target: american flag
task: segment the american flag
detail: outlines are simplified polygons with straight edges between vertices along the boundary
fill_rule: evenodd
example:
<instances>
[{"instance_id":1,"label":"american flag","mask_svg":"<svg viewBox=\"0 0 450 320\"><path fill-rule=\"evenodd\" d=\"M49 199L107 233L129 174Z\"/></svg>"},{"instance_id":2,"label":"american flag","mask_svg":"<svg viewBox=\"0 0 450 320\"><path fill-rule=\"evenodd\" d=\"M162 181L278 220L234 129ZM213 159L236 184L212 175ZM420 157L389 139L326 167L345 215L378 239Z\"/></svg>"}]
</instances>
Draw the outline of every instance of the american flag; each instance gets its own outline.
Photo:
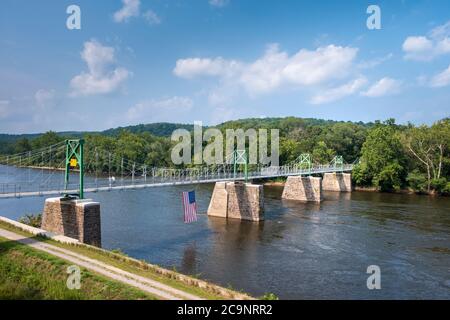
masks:
<instances>
[{"instance_id":1,"label":"american flag","mask_svg":"<svg viewBox=\"0 0 450 320\"><path fill-rule=\"evenodd\" d=\"M187 192L183 192L183 196L184 216L184 222L186 223L190 223L196 221L197 221L197 209L195 197L195 191L191 191Z\"/></svg>"}]
</instances>

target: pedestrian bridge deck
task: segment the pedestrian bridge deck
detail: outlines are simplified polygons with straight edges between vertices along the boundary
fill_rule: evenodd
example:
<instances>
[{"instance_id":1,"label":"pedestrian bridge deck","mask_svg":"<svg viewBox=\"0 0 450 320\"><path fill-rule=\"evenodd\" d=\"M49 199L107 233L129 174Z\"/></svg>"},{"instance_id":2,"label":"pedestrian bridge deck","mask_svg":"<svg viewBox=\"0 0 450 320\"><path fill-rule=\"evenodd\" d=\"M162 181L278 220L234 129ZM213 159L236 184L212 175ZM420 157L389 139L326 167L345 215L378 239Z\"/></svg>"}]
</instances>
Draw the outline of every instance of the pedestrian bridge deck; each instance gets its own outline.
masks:
<instances>
[{"instance_id":1,"label":"pedestrian bridge deck","mask_svg":"<svg viewBox=\"0 0 450 320\"><path fill-rule=\"evenodd\" d=\"M130 178L117 180L109 178L96 179L95 182L89 182L85 183L84 192L90 193L117 190L130 190L170 186L213 183L223 181L242 181L246 179L244 173L240 172L235 174L232 172L216 172L212 173L204 170L196 170L197 174L182 175L180 170L174 169L164 169L163 174L129 179ZM338 166L320 165L305 169L294 166L266 167L256 171L248 172L247 178L252 180L261 179L268 179L281 177L320 174L338 172L347 172L352 171L354 165L348 164ZM0 185L0 198L16 198L29 197L59 195L76 193L79 191L75 187L64 190L63 185L42 185L28 186L21 183L4 183Z\"/></svg>"}]
</instances>

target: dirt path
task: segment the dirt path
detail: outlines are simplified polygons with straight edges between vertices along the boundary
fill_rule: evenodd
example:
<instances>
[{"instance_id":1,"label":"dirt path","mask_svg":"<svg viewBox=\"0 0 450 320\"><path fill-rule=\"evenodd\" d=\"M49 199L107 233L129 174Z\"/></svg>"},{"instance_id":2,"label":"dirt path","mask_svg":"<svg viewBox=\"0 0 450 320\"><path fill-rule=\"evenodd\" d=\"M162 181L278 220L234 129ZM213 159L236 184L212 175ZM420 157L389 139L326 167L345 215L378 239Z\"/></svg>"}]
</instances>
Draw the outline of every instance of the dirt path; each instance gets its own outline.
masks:
<instances>
[{"instance_id":1,"label":"dirt path","mask_svg":"<svg viewBox=\"0 0 450 320\"><path fill-rule=\"evenodd\" d=\"M102 262L68 250L43 242L32 239L10 231L5 230L0 228L0 236L4 238L24 244L70 262L84 268L112 279L126 284L132 286L156 296L162 299L175 300L185 299L192 300L199 300L203 298L194 295L174 288L154 280L131 273L109 265Z\"/></svg>"}]
</instances>

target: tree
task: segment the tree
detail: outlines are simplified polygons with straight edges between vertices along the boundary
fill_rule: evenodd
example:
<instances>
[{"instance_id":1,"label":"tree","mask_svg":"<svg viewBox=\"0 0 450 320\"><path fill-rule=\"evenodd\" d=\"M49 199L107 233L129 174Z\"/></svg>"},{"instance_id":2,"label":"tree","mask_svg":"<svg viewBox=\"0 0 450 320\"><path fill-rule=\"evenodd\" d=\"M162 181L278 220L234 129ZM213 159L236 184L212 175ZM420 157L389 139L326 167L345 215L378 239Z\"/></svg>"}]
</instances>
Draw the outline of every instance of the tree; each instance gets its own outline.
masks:
<instances>
[{"instance_id":1,"label":"tree","mask_svg":"<svg viewBox=\"0 0 450 320\"><path fill-rule=\"evenodd\" d=\"M18 140L17 141L14 148L14 152L17 153L22 153L30 151L32 148L30 142L27 138L22 138Z\"/></svg>"},{"instance_id":2,"label":"tree","mask_svg":"<svg viewBox=\"0 0 450 320\"><path fill-rule=\"evenodd\" d=\"M426 175L421 172L417 169L416 169L411 172L409 172L406 180L407 180L409 187L416 191L422 192L427 190L427 179Z\"/></svg>"},{"instance_id":3,"label":"tree","mask_svg":"<svg viewBox=\"0 0 450 320\"><path fill-rule=\"evenodd\" d=\"M450 119L444 119L444 120L437 122L430 127L423 125L419 127L411 127L403 134L403 141L408 151L421 165L420 167L425 169L427 177L427 191L430 192L434 181L435 186L446 185L440 180L444 169L443 165L448 157L448 148L450 141Z\"/></svg>"},{"instance_id":4,"label":"tree","mask_svg":"<svg viewBox=\"0 0 450 320\"><path fill-rule=\"evenodd\" d=\"M435 179L440 179L444 171L445 171L443 167L446 162L447 164L449 159L450 153L449 155L450 137L450 119L448 118L437 122L433 124L431 128L431 132L434 138L435 150L438 164L437 169L437 173Z\"/></svg>"},{"instance_id":5,"label":"tree","mask_svg":"<svg viewBox=\"0 0 450 320\"><path fill-rule=\"evenodd\" d=\"M284 138L280 140L280 163L285 164L286 164L293 161L299 156L301 152L300 153L299 143L292 139L286 139Z\"/></svg>"},{"instance_id":6,"label":"tree","mask_svg":"<svg viewBox=\"0 0 450 320\"><path fill-rule=\"evenodd\" d=\"M59 136L56 132L50 131L49 131L44 134L36 138L31 141L32 149L37 149L51 146L52 145L56 144L64 140L66 138Z\"/></svg>"},{"instance_id":7,"label":"tree","mask_svg":"<svg viewBox=\"0 0 450 320\"><path fill-rule=\"evenodd\" d=\"M348 122L344 123L338 123L331 126L325 130L326 132L321 138L330 148L334 150L337 155L342 155L345 161L351 163L357 159L361 150L362 145L364 142L366 137L367 129L363 126Z\"/></svg>"},{"instance_id":8,"label":"tree","mask_svg":"<svg viewBox=\"0 0 450 320\"><path fill-rule=\"evenodd\" d=\"M379 188L383 191L387 191L400 188L404 184L406 176L406 160L401 142L394 123L391 119L383 124L379 123L369 130L367 138L362 147L361 154L361 162L358 169L356 169L357 173L356 182L364 182L375 186Z\"/></svg>"},{"instance_id":9,"label":"tree","mask_svg":"<svg viewBox=\"0 0 450 320\"><path fill-rule=\"evenodd\" d=\"M382 191L399 190L403 184L403 178L401 173L405 171L401 165L394 161L393 163L389 164L382 169L375 177L374 184L378 186Z\"/></svg>"},{"instance_id":10,"label":"tree","mask_svg":"<svg viewBox=\"0 0 450 320\"><path fill-rule=\"evenodd\" d=\"M333 158L335 154L334 150L327 147L327 144L323 141L319 141L315 148L313 149L312 154L313 161L316 163L323 164L329 163Z\"/></svg>"}]
</instances>

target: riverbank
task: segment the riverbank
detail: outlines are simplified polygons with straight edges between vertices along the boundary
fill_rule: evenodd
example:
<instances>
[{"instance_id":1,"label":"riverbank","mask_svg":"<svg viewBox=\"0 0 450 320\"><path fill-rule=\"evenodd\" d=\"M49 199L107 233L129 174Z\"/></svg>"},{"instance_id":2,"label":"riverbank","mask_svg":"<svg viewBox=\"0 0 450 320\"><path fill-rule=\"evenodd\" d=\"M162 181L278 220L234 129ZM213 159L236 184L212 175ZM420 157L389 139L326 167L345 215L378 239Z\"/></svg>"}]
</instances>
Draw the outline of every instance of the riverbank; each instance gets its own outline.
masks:
<instances>
[{"instance_id":1,"label":"riverbank","mask_svg":"<svg viewBox=\"0 0 450 320\"><path fill-rule=\"evenodd\" d=\"M449 194L442 193L444 194L438 194L434 192L418 192L411 189L402 189L393 191L385 192L380 191L378 188L374 187L367 187L355 186L353 189L354 191L369 192L385 193L400 194L419 195L436 196L448 197L450 195ZM267 181L262 183L264 184L262 185L267 186L284 187L285 183L285 181Z\"/></svg>"},{"instance_id":2,"label":"riverbank","mask_svg":"<svg viewBox=\"0 0 450 320\"><path fill-rule=\"evenodd\" d=\"M131 258L121 254L78 243L65 243L30 233L26 230L30 227L0 221L0 246L2 254L2 266L13 266L1 274L5 281L1 281L0 296L6 298L10 297L16 299L24 298L51 299L190 299L252 299L248 295L218 286L205 281L196 279ZM66 267L73 264L82 266L82 291L68 290L65 284L67 277ZM50 271L40 270L41 266L46 266ZM87 282L87 287L83 287L85 278Z\"/></svg>"}]
</instances>

